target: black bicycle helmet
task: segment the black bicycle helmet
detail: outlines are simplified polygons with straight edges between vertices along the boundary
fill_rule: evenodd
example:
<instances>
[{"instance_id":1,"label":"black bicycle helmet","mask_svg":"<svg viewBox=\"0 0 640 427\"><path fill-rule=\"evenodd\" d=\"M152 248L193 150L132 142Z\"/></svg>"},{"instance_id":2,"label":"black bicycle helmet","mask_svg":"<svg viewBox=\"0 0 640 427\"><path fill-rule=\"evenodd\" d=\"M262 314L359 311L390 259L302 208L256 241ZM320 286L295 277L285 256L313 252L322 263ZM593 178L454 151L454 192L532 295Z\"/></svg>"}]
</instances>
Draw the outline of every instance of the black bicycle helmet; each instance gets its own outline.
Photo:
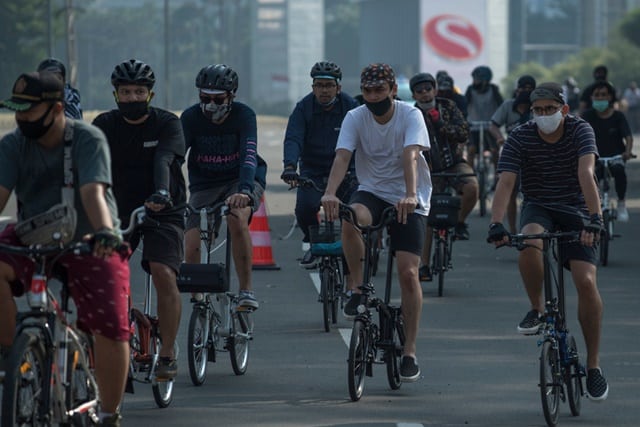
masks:
<instances>
[{"instance_id":1,"label":"black bicycle helmet","mask_svg":"<svg viewBox=\"0 0 640 427\"><path fill-rule=\"evenodd\" d=\"M195 83L196 87L200 89L218 90L222 90L233 93L237 92L238 86L238 74L230 67L224 64L217 64L207 66L201 69L196 78Z\"/></svg>"},{"instance_id":2,"label":"black bicycle helmet","mask_svg":"<svg viewBox=\"0 0 640 427\"><path fill-rule=\"evenodd\" d=\"M332 78L338 80L342 79L342 73L340 67L336 64L330 61L322 61L317 63L311 68L310 75L313 78Z\"/></svg>"},{"instance_id":3,"label":"black bicycle helmet","mask_svg":"<svg viewBox=\"0 0 640 427\"><path fill-rule=\"evenodd\" d=\"M62 62L55 58L47 58L40 63L37 68L37 71L47 71L57 73L61 75L64 81L66 78L66 68Z\"/></svg>"},{"instance_id":4,"label":"black bicycle helmet","mask_svg":"<svg viewBox=\"0 0 640 427\"><path fill-rule=\"evenodd\" d=\"M152 89L155 83L155 76L153 71L150 66L143 62L135 59L131 59L117 65L111 75L111 82L114 87L125 84L129 84L142 85L146 86L150 89Z\"/></svg>"},{"instance_id":5,"label":"black bicycle helmet","mask_svg":"<svg viewBox=\"0 0 640 427\"><path fill-rule=\"evenodd\" d=\"M493 74L492 75L492 70L487 66L482 65L475 68L473 70L471 74L473 78L479 80L488 82L491 81Z\"/></svg>"}]
</instances>

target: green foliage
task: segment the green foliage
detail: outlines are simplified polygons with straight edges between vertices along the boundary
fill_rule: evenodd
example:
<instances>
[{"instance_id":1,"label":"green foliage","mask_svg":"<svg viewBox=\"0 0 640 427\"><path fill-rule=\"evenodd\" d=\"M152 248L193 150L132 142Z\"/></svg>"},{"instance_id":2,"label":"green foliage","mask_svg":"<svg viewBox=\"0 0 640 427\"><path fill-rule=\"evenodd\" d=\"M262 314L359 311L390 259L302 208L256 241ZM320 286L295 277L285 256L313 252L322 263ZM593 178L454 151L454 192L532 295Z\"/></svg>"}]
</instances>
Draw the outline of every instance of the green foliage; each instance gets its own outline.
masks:
<instances>
[{"instance_id":1,"label":"green foliage","mask_svg":"<svg viewBox=\"0 0 640 427\"><path fill-rule=\"evenodd\" d=\"M630 42L636 46L640 48L640 9L635 9L627 14L620 24L620 31L623 36Z\"/></svg>"}]
</instances>

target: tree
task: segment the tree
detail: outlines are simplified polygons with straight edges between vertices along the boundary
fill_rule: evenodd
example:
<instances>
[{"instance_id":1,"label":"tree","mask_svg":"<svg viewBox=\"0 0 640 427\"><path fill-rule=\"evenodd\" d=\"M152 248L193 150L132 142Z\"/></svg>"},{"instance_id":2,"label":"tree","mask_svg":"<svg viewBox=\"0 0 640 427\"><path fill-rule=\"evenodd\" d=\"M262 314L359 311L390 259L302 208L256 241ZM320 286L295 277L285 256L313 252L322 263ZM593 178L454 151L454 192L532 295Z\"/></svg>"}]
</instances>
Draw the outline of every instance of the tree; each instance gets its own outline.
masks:
<instances>
[{"instance_id":1,"label":"tree","mask_svg":"<svg viewBox=\"0 0 640 427\"><path fill-rule=\"evenodd\" d=\"M621 22L619 27L621 33L626 39L637 47L640 47L640 8L629 12Z\"/></svg>"}]
</instances>

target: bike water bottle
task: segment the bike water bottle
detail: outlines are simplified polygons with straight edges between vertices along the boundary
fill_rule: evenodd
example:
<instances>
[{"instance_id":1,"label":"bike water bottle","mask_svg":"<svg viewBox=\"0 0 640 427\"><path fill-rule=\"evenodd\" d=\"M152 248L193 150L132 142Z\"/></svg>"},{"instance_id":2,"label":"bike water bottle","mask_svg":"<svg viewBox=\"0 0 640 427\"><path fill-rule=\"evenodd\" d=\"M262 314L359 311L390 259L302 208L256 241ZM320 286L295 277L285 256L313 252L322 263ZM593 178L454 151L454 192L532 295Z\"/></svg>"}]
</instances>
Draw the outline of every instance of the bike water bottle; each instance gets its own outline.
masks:
<instances>
[{"instance_id":1,"label":"bike water bottle","mask_svg":"<svg viewBox=\"0 0 640 427\"><path fill-rule=\"evenodd\" d=\"M31 308L36 308L45 309L47 301L46 282L46 278L44 275L35 273L32 278L28 294L27 295L28 303Z\"/></svg>"}]
</instances>

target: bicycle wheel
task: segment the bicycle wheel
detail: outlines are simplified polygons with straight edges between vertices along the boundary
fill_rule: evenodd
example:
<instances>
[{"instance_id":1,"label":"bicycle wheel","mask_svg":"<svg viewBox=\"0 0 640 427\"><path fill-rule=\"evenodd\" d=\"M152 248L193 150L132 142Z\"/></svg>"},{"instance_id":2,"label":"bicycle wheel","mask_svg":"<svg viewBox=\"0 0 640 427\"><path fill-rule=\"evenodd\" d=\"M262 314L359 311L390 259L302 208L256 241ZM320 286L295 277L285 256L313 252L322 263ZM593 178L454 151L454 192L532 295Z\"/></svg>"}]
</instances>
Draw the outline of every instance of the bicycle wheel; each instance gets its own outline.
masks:
<instances>
[{"instance_id":1,"label":"bicycle wheel","mask_svg":"<svg viewBox=\"0 0 640 427\"><path fill-rule=\"evenodd\" d=\"M542 406L546 422L550 427L557 426L562 385L558 353L551 341L548 340L543 343L540 358L540 387Z\"/></svg>"},{"instance_id":2,"label":"bicycle wheel","mask_svg":"<svg viewBox=\"0 0 640 427\"><path fill-rule=\"evenodd\" d=\"M323 320L324 328L325 332L329 332L331 328L331 309L333 284L331 280L331 272L329 266L323 266L320 271L320 293L322 302L323 310Z\"/></svg>"},{"instance_id":3,"label":"bicycle wheel","mask_svg":"<svg viewBox=\"0 0 640 427\"><path fill-rule=\"evenodd\" d=\"M369 352L369 342L366 325L364 321L356 319L354 323L352 330L349 348L348 361L348 384L350 397L352 401L358 401L362 396L364 388L364 381L367 368L367 356Z\"/></svg>"},{"instance_id":4,"label":"bicycle wheel","mask_svg":"<svg viewBox=\"0 0 640 427\"><path fill-rule=\"evenodd\" d=\"M568 355L573 358L572 362L567 366L565 368L564 372L568 398L571 413L574 417L580 415L581 410L582 382L582 372L579 361L576 342L574 337L570 335L568 339L567 346Z\"/></svg>"},{"instance_id":5,"label":"bicycle wheel","mask_svg":"<svg viewBox=\"0 0 640 427\"><path fill-rule=\"evenodd\" d=\"M188 328L188 360L189 372L192 383L196 386L202 385L206 379L206 372L208 359L209 347L210 322L206 307L199 305L194 305L191 315ZM215 351L215 349L210 350Z\"/></svg>"},{"instance_id":6,"label":"bicycle wheel","mask_svg":"<svg viewBox=\"0 0 640 427\"><path fill-rule=\"evenodd\" d=\"M174 379L168 380L164 380L160 381L155 378L152 381L152 390L155 401L158 407L165 408L169 406L172 401L173 396L172 395L174 383ZM160 335L157 326L154 326L151 334L149 347L151 355L159 355L162 345ZM177 344L174 344L174 353L176 360L178 356L178 351Z\"/></svg>"},{"instance_id":7,"label":"bicycle wheel","mask_svg":"<svg viewBox=\"0 0 640 427\"><path fill-rule=\"evenodd\" d=\"M247 369L249 357L249 343L252 338L253 326L253 320L248 312L241 312L235 311L232 315L233 325L233 330L227 342L227 346L230 356L233 371L237 375L243 375Z\"/></svg>"},{"instance_id":8,"label":"bicycle wheel","mask_svg":"<svg viewBox=\"0 0 640 427\"><path fill-rule=\"evenodd\" d=\"M443 296L443 292L445 273L447 270L447 263L448 265L446 242L440 238L437 243L435 251L438 255L439 264L438 280L438 296L441 297Z\"/></svg>"},{"instance_id":9,"label":"bicycle wheel","mask_svg":"<svg viewBox=\"0 0 640 427\"><path fill-rule=\"evenodd\" d=\"M609 212L608 210L603 213L603 223L604 229L601 235L599 246L600 264L603 266L607 266L608 263L609 245L610 240L613 234L612 235L613 223Z\"/></svg>"},{"instance_id":10,"label":"bicycle wheel","mask_svg":"<svg viewBox=\"0 0 640 427\"><path fill-rule=\"evenodd\" d=\"M380 256L380 250L381 250L380 246L382 235L382 231L373 231L372 241L371 254L370 258L371 262L371 275L376 276L378 269L379 260Z\"/></svg>"},{"instance_id":11,"label":"bicycle wheel","mask_svg":"<svg viewBox=\"0 0 640 427\"><path fill-rule=\"evenodd\" d=\"M336 325L338 318L338 311L340 306L342 289L342 281L340 277L341 272L337 264L332 267L332 281L331 285L333 290L332 295L331 301L332 323Z\"/></svg>"},{"instance_id":12,"label":"bicycle wheel","mask_svg":"<svg viewBox=\"0 0 640 427\"><path fill-rule=\"evenodd\" d=\"M43 397L50 392L44 388L45 365L45 351L39 335L27 332L19 335L12 346L11 352L7 362L3 386L2 407L2 427L11 427L18 425L42 426L47 425L46 421L38 419Z\"/></svg>"},{"instance_id":13,"label":"bicycle wheel","mask_svg":"<svg viewBox=\"0 0 640 427\"><path fill-rule=\"evenodd\" d=\"M385 350L385 359L387 371L387 377L389 385L392 390L396 390L401 387L400 372L400 366L404 342L405 342L404 328L401 310L397 308L395 318L391 327L391 341L394 347Z\"/></svg>"},{"instance_id":14,"label":"bicycle wheel","mask_svg":"<svg viewBox=\"0 0 640 427\"><path fill-rule=\"evenodd\" d=\"M93 425L93 417L97 416L98 404L98 395L97 384L93 376L93 367L91 364L93 350L92 347L91 338L82 334L77 341L71 340L68 347L67 369L67 382L70 386L69 392L66 397L67 400L66 405L69 410L73 410L75 413L68 424L60 424L63 425L74 426L78 425L85 426Z\"/></svg>"},{"instance_id":15,"label":"bicycle wheel","mask_svg":"<svg viewBox=\"0 0 640 427\"><path fill-rule=\"evenodd\" d=\"M481 167L478 173L479 197L479 212L481 217L486 216L486 211L487 205L486 207L487 195L487 176L486 165L485 167ZM484 159L480 159L481 162L484 162Z\"/></svg>"}]
</instances>

